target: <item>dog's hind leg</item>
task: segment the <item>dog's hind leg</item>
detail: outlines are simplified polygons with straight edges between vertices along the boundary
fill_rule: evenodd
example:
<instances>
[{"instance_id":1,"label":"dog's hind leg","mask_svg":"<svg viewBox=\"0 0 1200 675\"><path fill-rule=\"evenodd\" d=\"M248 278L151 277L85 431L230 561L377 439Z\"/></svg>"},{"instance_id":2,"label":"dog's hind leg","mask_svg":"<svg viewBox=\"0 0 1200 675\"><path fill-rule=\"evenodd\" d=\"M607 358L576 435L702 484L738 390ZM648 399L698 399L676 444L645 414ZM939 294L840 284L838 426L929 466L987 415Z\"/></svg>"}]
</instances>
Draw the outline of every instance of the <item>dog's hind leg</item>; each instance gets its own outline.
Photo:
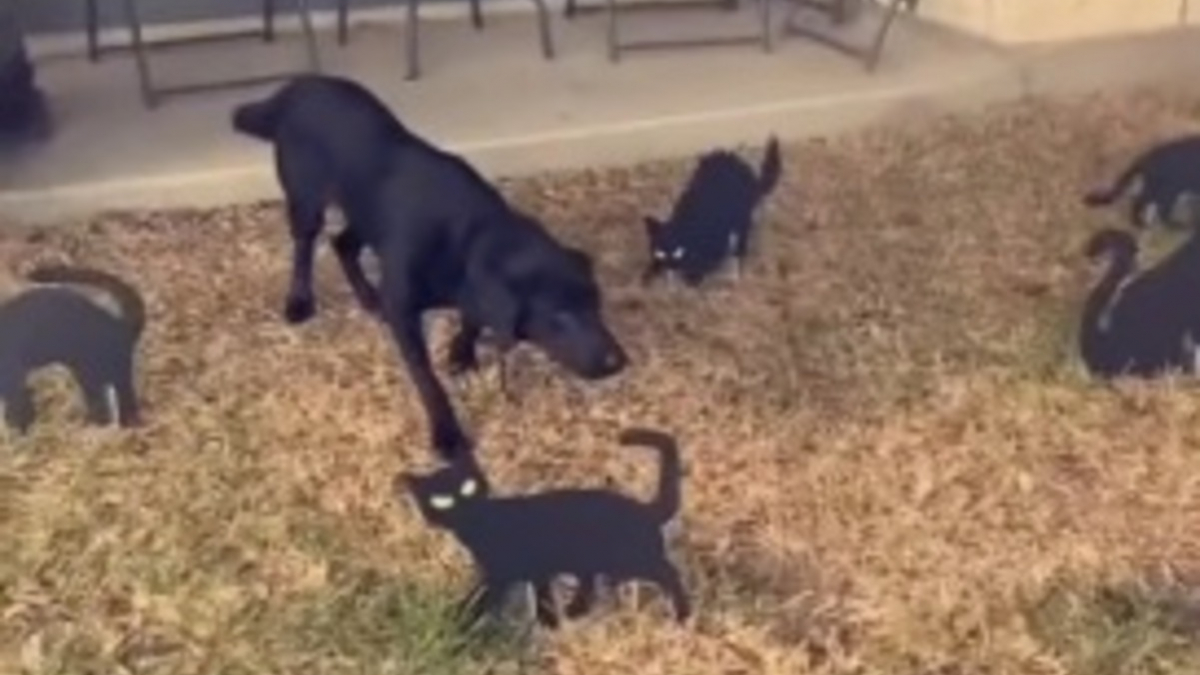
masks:
<instances>
[{"instance_id":1,"label":"dog's hind leg","mask_svg":"<svg viewBox=\"0 0 1200 675\"><path fill-rule=\"evenodd\" d=\"M477 343L482 331L480 326L462 315L458 332L454 335L449 346L448 363L451 374L458 375L474 370L478 367L477 348Z\"/></svg>"},{"instance_id":2,"label":"dog's hind leg","mask_svg":"<svg viewBox=\"0 0 1200 675\"><path fill-rule=\"evenodd\" d=\"M372 314L378 314L380 307L380 301L378 291L366 276L361 264L361 255L365 245L361 238L348 226L333 238L333 247L343 270L345 276L356 298L364 310Z\"/></svg>"},{"instance_id":3,"label":"dog's hind leg","mask_svg":"<svg viewBox=\"0 0 1200 675\"><path fill-rule=\"evenodd\" d=\"M293 246L292 272L284 313L287 322L294 324L306 321L315 314L316 306L312 285L313 268L316 240L323 227L327 191L331 184L319 156L302 146L280 143L277 147L276 161L280 182L285 195Z\"/></svg>"}]
</instances>

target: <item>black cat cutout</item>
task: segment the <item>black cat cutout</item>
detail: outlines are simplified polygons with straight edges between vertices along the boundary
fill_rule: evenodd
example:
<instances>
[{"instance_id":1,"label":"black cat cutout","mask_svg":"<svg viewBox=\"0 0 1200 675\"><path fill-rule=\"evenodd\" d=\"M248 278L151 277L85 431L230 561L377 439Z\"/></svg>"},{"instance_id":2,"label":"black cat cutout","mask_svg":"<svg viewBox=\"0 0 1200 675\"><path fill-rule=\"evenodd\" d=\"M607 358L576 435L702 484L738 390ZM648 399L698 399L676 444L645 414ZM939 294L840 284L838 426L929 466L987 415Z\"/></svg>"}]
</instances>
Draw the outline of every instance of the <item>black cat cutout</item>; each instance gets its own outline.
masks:
<instances>
[{"instance_id":1,"label":"black cat cutout","mask_svg":"<svg viewBox=\"0 0 1200 675\"><path fill-rule=\"evenodd\" d=\"M1105 228L1088 241L1087 254L1092 260L1107 255L1110 261L1107 271L1084 303L1079 334L1081 357L1091 374L1104 378L1123 376L1154 377L1173 371L1195 373L1196 345L1200 340L1200 233L1193 234L1160 264L1133 278L1139 248L1131 234L1119 230Z\"/></svg>"},{"instance_id":2,"label":"black cat cutout","mask_svg":"<svg viewBox=\"0 0 1200 675\"><path fill-rule=\"evenodd\" d=\"M644 219L650 251L650 259L643 281L648 281L664 272L681 275L687 285L694 286L719 268L728 258L732 258L734 278L740 278L755 214L759 205L778 183L782 169L778 140L773 137L768 142L759 174L737 155L727 151L712 151L702 156L685 189L673 209L670 219L665 223L651 216Z\"/></svg>"},{"instance_id":3,"label":"black cat cutout","mask_svg":"<svg viewBox=\"0 0 1200 675\"><path fill-rule=\"evenodd\" d=\"M485 613L497 613L508 592L516 586L531 585L535 592L538 622L552 629L559 624L550 584L559 576L570 575L579 581L579 590L564 612L570 619L585 615L594 604L597 584L601 577L614 584L638 580L653 582L670 596L677 620L684 623L691 614L690 602L677 569L667 557L662 527L676 515L680 505L681 467L676 443L669 435L652 430L630 429L619 435L620 444L651 446L660 452L661 470L657 495L651 503L642 503L618 493L604 490L559 490L528 496L492 497L485 477L470 456L424 477L404 472L396 477L394 488L399 498L407 490L428 525L451 532L473 557L480 579L460 608L466 626L474 626Z\"/></svg>"},{"instance_id":4,"label":"black cat cutout","mask_svg":"<svg viewBox=\"0 0 1200 675\"><path fill-rule=\"evenodd\" d=\"M120 308L121 316L116 316L80 293L63 288L45 287L27 290L0 306L0 393L8 427L26 434L37 415L27 381L32 371L54 364L63 365L70 371L83 393L89 423L109 425L114 419L122 426L133 426L141 422L133 375L135 350L145 324L145 309L142 299L132 287L114 276L97 270L59 266L48 266L34 270L27 278L35 283L62 283L94 286L113 296Z\"/></svg>"},{"instance_id":5,"label":"black cat cutout","mask_svg":"<svg viewBox=\"0 0 1200 675\"><path fill-rule=\"evenodd\" d=\"M1130 220L1135 228L1144 228L1148 223L1148 212L1152 206L1158 220L1165 225L1179 225L1174 214L1180 198L1186 195L1200 195L1200 135L1190 135L1150 148L1135 159L1109 188L1090 192L1084 198L1084 204L1094 207L1111 205L1127 192L1134 182L1140 178L1140 186L1131 203Z\"/></svg>"}]
</instances>

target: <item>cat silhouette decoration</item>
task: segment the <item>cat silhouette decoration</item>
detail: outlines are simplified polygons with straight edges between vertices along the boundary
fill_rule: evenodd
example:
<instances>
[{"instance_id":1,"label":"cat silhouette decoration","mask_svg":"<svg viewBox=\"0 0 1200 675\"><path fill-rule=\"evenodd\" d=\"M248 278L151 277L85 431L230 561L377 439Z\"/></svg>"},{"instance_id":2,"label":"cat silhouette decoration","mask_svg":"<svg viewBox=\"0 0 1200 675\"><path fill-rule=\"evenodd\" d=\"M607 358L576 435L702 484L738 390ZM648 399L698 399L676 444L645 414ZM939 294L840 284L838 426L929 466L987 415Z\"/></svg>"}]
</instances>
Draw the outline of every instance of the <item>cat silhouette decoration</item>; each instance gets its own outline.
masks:
<instances>
[{"instance_id":1,"label":"cat silhouette decoration","mask_svg":"<svg viewBox=\"0 0 1200 675\"><path fill-rule=\"evenodd\" d=\"M662 529L679 511L681 470L676 440L664 433L645 429L629 429L619 435L620 444L647 446L659 451L661 466L658 492L652 501L644 503L613 491L592 489L558 490L529 495L499 497L491 495L488 482L471 456L427 475L398 474L394 487L399 498L407 492L428 525L450 532L469 552L479 573L476 586L459 607L464 627L474 626L485 614L497 614L508 592L519 585L534 588L537 619L551 629L559 624L551 590L552 581L561 576L572 576L580 583L575 596L564 611L568 618L579 618L593 607L600 578L614 584L645 580L658 586L670 598L677 621L685 623L691 613L690 601L678 571L668 557Z\"/></svg>"},{"instance_id":2,"label":"cat silhouette decoration","mask_svg":"<svg viewBox=\"0 0 1200 675\"><path fill-rule=\"evenodd\" d=\"M27 433L36 417L32 395L27 385L32 372L46 366L61 365L67 368L79 386L85 400L88 422L104 426L115 422L124 427L140 425L140 408L134 382L135 352L146 322L145 306L140 296L131 286L109 273L91 269L60 266L46 266L34 270L26 278L38 284L68 284L95 287L113 296L121 311L117 316L77 291L57 286L35 286L0 305L0 393L8 426L19 434Z\"/></svg>"}]
</instances>

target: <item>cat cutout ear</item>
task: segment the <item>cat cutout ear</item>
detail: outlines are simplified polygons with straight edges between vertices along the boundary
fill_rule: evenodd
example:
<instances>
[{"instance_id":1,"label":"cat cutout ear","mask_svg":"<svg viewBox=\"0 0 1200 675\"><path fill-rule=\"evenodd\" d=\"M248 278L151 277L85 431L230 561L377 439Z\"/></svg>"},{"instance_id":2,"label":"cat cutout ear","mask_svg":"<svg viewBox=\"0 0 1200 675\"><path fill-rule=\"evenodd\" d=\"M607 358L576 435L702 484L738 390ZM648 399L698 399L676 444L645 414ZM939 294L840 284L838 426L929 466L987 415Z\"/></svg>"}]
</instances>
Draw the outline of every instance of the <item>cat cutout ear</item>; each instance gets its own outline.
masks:
<instances>
[{"instance_id":1,"label":"cat cutout ear","mask_svg":"<svg viewBox=\"0 0 1200 675\"><path fill-rule=\"evenodd\" d=\"M664 226L663 222L654 217L648 216L644 218L644 226L648 236L652 241L657 238Z\"/></svg>"},{"instance_id":2,"label":"cat cutout ear","mask_svg":"<svg viewBox=\"0 0 1200 675\"><path fill-rule=\"evenodd\" d=\"M435 495L430 498L430 504L435 510L444 511L453 507L455 503L455 500L453 496L445 495Z\"/></svg>"},{"instance_id":3,"label":"cat cutout ear","mask_svg":"<svg viewBox=\"0 0 1200 675\"><path fill-rule=\"evenodd\" d=\"M463 497L473 497L478 491L478 483L473 479L467 478L462 484L459 491Z\"/></svg>"}]
</instances>

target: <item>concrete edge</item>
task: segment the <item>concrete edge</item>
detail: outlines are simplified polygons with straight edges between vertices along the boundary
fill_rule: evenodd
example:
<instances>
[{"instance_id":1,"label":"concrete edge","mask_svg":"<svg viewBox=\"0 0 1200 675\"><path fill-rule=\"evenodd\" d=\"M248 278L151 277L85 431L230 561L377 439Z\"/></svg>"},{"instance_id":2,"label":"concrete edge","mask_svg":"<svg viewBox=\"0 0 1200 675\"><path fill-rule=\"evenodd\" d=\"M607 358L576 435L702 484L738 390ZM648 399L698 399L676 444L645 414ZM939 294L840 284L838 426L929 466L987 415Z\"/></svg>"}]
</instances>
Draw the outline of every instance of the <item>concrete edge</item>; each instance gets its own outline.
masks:
<instances>
[{"instance_id":1,"label":"concrete edge","mask_svg":"<svg viewBox=\"0 0 1200 675\"><path fill-rule=\"evenodd\" d=\"M1020 94L1019 80L1004 68L993 73L925 84L780 100L756 105L625 121L522 136L446 142L446 148L463 155L486 175L512 177L585 166L610 166L684 156L701 146L763 143L768 129L786 141L837 133L875 123L901 111L949 110L1017 98ZM108 211L213 207L275 199L280 196L267 146L262 144L261 160L212 170L165 176L143 176L41 189L0 192L0 210L7 220L26 225L72 220Z\"/></svg>"}]
</instances>

